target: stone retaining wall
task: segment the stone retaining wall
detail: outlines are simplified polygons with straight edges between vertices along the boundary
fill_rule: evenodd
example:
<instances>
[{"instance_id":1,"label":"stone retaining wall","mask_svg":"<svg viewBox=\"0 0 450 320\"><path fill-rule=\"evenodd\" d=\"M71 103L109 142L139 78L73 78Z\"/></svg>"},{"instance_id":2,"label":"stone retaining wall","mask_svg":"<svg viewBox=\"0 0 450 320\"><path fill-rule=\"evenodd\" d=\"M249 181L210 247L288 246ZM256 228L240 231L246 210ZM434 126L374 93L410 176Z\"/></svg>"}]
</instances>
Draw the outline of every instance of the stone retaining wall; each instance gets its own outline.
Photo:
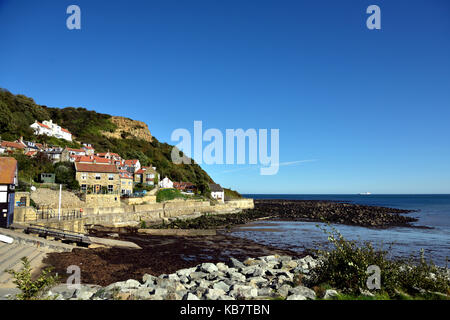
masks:
<instances>
[{"instance_id":1,"label":"stone retaining wall","mask_svg":"<svg viewBox=\"0 0 450 320\"><path fill-rule=\"evenodd\" d=\"M126 198L122 200L122 202L128 205L138 205L143 204L156 203L156 196L154 195L146 195L146 196L134 198Z\"/></svg>"},{"instance_id":2,"label":"stone retaining wall","mask_svg":"<svg viewBox=\"0 0 450 320\"><path fill-rule=\"evenodd\" d=\"M92 208L113 207L120 207L121 203L119 194L86 194L85 197L85 206L89 208L94 207Z\"/></svg>"},{"instance_id":3,"label":"stone retaining wall","mask_svg":"<svg viewBox=\"0 0 450 320\"><path fill-rule=\"evenodd\" d=\"M215 214L235 212L244 208L249 208L253 207L253 199L245 199L241 202L235 200L221 204L211 205L209 201L199 201L191 200L139 205L123 205L119 207L87 208L83 208L83 217L77 219L57 221L57 219L43 220L36 221L36 210L32 207L15 207L14 223L32 223L50 227L69 231L85 233L85 224L98 224L112 226L138 225L140 221L156 222L166 218L170 218L198 213L217 213Z\"/></svg>"},{"instance_id":4,"label":"stone retaining wall","mask_svg":"<svg viewBox=\"0 0 450 320\"><path fill-rule=\"evenodd\" d=\"M141 233L153 235L174 236L209 236L216 235L216 230L214 229L205 229L207 230L199 229L138 229L138 232Z\"/></svg>"}]
</instances>

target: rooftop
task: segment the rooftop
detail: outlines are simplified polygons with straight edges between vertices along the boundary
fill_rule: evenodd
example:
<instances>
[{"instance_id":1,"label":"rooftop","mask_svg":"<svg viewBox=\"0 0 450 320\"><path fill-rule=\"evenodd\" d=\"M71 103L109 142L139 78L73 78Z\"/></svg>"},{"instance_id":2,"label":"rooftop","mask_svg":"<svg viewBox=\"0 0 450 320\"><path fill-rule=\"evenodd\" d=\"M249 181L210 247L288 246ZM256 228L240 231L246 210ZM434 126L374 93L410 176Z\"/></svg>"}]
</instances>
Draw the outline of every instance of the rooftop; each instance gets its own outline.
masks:
<instances>
[{"instance_id":1,"label":"rooftop","mask_svg":"<svg viewBox=\"0 0 450 320\"><path fill-rule=\"evenodd\" d=\"M17 167L17 160L13 158L9 157L0 157L0 184L13 184L16 173Z\"/></svg>"},{"instance_id":2,"label":"rooftop","mask_svg":"<svg viewBox=\"0 0 450 320\"><path fill-rule=\"evenodd\" d=\"M75 162L75 167L77 172L86 172L107 173L120 173L115 165L103 164L83 163Z\"/></svg>"}]
</instances>

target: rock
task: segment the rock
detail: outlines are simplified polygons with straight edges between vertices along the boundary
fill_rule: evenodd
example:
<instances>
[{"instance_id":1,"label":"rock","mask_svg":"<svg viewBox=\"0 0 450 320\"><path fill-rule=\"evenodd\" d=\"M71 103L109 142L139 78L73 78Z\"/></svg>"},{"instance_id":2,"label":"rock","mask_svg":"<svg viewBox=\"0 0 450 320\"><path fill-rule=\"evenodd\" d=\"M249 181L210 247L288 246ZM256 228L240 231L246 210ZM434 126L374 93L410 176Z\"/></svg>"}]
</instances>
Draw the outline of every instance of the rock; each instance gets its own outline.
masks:
<instances>
[{"instance_id":1,"label":"rock","mask_svg":"<svg viewBox=\"0 0 450 320\"><path fill-rule=\"evenodd\" d=\"M180 294L179 294L176 292L170 292L165 296L165 300L182 300L183 295L184 297L184 292Z\"/></svg>"},{"instance_id":2,"label":"rock","mask_svg":"<svg viewBox=\"0 0 450 320\"><path fill-rule=\"evenodd\" d=\"M265 286L263 287L258 289L257 292L258 297L270 297L274 296L275 293L273 289L269 287L265 287Z\"/></svg>"},{"instance_id":3,"label":"rock","mask_svg":"<svg viewBox=\"0 0 450 320\"><path fill-rule=\"evenodd\" d=\"M191 280L198 280L204 278L206 278L207 274L208 273L200 272L192 272L189 276Z\"/></svg>"},{"instance_id":4,"label":"rock","mask_svg":"<svg viewBox=\"0 0 450 320\"><path fill-rule=\"evenodd\" d=\"M299 286L289 289L289 293L295 295L301 295L308 299L314 300L316 297L316 295L314 291L304 286Z\"/></svg>"},{"instance_id":5,"label":"rock","mask_svg":"<svg viewBox=\"0 0 450 320\"><path fill-rule=\"evenodd\" d=\"M209 288L210 284L210 282L206 280L202 279L201 280L196 283L198 283L198 287L201 288Z\"/></svg>"},{"instance_id":6,"label":"rock","mask_svg":"<svg viewBox=\"0 0 450 320\"><path fill-rule=\"evenodd\" d=\"M230 286L225 283L226 282L220 281L214 284L213 285L213 289L219 289L225 291L223 292L228 292L230 290Z\"/></svg>"},{"instance_id":7,"label":"rock","mask_svg":"<svg viewBox=\"0 0 450 320\"><path fill-rule=\"evenodd\" d=\"M227 295L221 295L223 296L219 296L217 300L235 300L235 298L231 296Z\"/></svg>"},{"instance_id":8,"label":"rock","mask_svg":"<svg viewBox=\"0 0 450 320\"><path fill-rule=\"evenodd\" d=\"M335 290L330 289L326 290L323 298L325 299L329 299L338 295L338 292Z\"/></svg>"},{"instance_id":9,"label":"rock","mask_svg":"<svg viewBox=\"0 0 450 320\"><path fill-rule=\"evenodd\" d=\"M207 289L207 288L202 287L198 287L194 292L197 297L201 297L206 293Z\"/></svg>"},{"instance_id":10,"label":"rock","mask_svg":"<svg viewBox=\"0 0 450 320\"><path fill-rule=\"evenodd\" d=\"M226 273L228 271L229 267L225 264L221 262L219 263L216 264L216 265L219 271L224 272L222 273Z\"/></svg>"},{"instance_id":11,"label":"rock","mask_svg":"<svg viewBox=\"0 0 450 320\"><path fill-rule=\"evenodd\" d=\"M306 300L308 299L304 296L299 294L293 294L289 296L285 299L288 300Z\"/></svg>"},{"instance_id":12,"label":"rock","mask_svg":"<svg viewBox=\"0 0 450 320\"><path fill-rule=\"evenodd\" d=\"M190 283L186 283L185 282L184 287L189 290L193 288L193 287L197 287L197 284L194 282L188 282Z\"/></svg>"},{"instance_id":13,"label":"rock","mask_svg":"<svg viewBox=\"0 0 450 320\"><path fill-rule=\"evenodd\" d=\"M232 281L237 282L245 282L246 280L246 279L245 275L242 274L237 272L233 272L235 273L228 274L229 277Z\"/></svg>"},{"instance_id":14,"label":"rock","mask_svg":"<svg viewBox=\"0 0 450 320\"><path fill-rule=\"evenodd\" d=\"M164 279L158 278L157 278L155 282L155 287L163 288L167 288L173 286L174 282L175 281L170 280L167 278L162 278Z\"/></svg>"},{"instance_id":15,"label":"rock","mask_svg":"<svg viewBox=\"0 0 450 320\"><path fill-rule=\"evenodd\" d=\"M247 276L247 275L251 276L256 269L256 266L247 266L243 268L242 267L241 273Z\"/></svg>"},{"instance_id":16,"label":"rock","mask_svg":"<svg viewBox=\"0 0 450 320\"><path fill-rule=\"evenodd\" d=\"M143 278L142 279L144 284L148 286L149 286L149 284L153 285L154 284L157 277L154 276L149 274L144 274Z\"/></svg>"},{"instance_id":17,"label":"rock","mask_svg":"<svg viewBox=\"0 0 450 320\"><path fill-rule=\"evenodd\" d=\"M180 279L178 275L174 273L175 274L170 274L168 275L168 279L172 281L179 281Z\"/></svg>"},{"instance_id":18,"label":"rock","mask_svg":"<svg viewBox=\"0 0 450 320\"><path fill-rule=\"evenodd\" d=\"M264 283L268 282L268 280L260 276L257 276L249 278L248 277L247 281L250 285L254 286L258 286Z\"/></svg>"},{"instance_id":19,"label":"rock","mask_svg":"<svg viewBox=\"0 0 450 320\"><path fill-rule=\"evenodd\" d=\"M249 266L253 265L258 264L258 261L256 259L252 258L250 258L246 259L243 263L244 265Z\"/></svg>"},{"instance_id":20,"label":"rock","mask_svg":"<svg viewBox=\"0 0 450 320\"><path fill-rule=\"evenodd\" d=\"M167 289L163 288L156 288L153 294L154 296L158 296L162 298L163 298L167 295L168 291Z\"/></svg>"},{"instance_id":21,"label":"rock","mask_svg":"<svg viewBox=\"0 0 450 320\"><path fill-rule=\"evenodd\" d=\"M200 267L200 271L207 272L205 273L210 273L218 271L218 269L216 265L212 263L202 263Z\"/></svg>"},{"instance_id":22,"label":"rock","mask_svg":"<svg viewBox=\"0 0 450 320\"><path fill-rule=\"evenodd\" d=\"M291 260L287 261L282 261L282 265L281 265L283 269L291 270L292 269L296 268L298 265L299 264L295 261Z\"/></svg>"},{"instance_id":23,"label":"rock","mask_svg":"<svg viewBox=\"0 0 450 320\"><path fill-rule=\"evenodd\" d=\"M62 284L55 286L50 289L47 294L48 297L58 297L55 299L68 299L72 298L75 294L76 290L75 288L69 289L67 284Z\"/></svg>"},{"instance_id":24,"label":"rock","mask_svg":"<svg viewBox=\"0 0 450 320\"><path fill-rule=\"evenodd\" d=\"M230 259L232 267L233 267L237 269L241 269L246 267L243 263L234 258L231 257Z\"/></svg>"},{"instance_id":25,"label":"rock","mask_svg":"<svg viewBox=\"0 0 450 320\"><path fill-rule=\"evenodd\" d=\"M244 285L240 285L236 284L231 287L231 292L230 290L229 295L237 299L242 298L246 299L255 297L259 294L258 293L257 289L250 286Z\"/></svg>"},{"instance_id":26,"label":"rock","mask_svg":"<svg viewBox=\"0 0 450 320\"><path fill-rule=\"evenodd\" d=\"M145 300L150 299L151 296L149 292L148 288L139 288L141 289L136 289L134 293L133 292L133 296L137 299L141 300Z\"/></svg>"},{"instance_id":27,"label":"rock","mask_svg":"<svg viewBox=\"0 0 450 320\"><path fill-rule=\"evenodd\" d=\"M283 285L279 287L277 291L278 295L285 297L287 297L289 293L289 291L291 288L292 287L286 284L283 284Z\"/></svg>"},{"instance_id":28,"label":"rock","mask_svg":"<svg viewBox=\"0 0 450 320\"><path fill-rule=\"evenodd\" d=\"M276 276L278 272L277 271L277 270L269 268L270 269L266 269L265 271L265 275L268 276Z\"/></svg>"},{"instance_id":29,"label":"rock","mask_svg":"<svg viewBox=\"0 0 450 320\"><path fill-rule=\"evenodd\" d=\"M278 264L278 257L280 256L272 255L268 255L270 256L265 256L260 258L260 259L265 261L267 262L276 261Z\"/></svg>"},{"instance_id":30,"label":"rock","mask_svg":"<svg viewBox=\"0 0 450 320\"><path fill-rule=\"evenodd\" d=\"M130 279L126 281L125 284L124 288L132 289L135 288L139 288L141 285L139 281L132 279Z\"/></svg>"},{"instance_id":31,"label":"rock","mask_svg":"<svg viewBox=\"0 0 450 320\"><path fill-rule=\"evenodd\" d=\"M183 297L183 300L200 300L197 296L189 292Z\"/></svg>"},{"instance_id":32,"label":"rock","mask_svg":"<svg viewBox=\"0 0 450 320\"><path fill-rule=\"evenodd\" d=\"M197 267L192 267L194 268L187 268L178 270L176 273L180 278L182 276L189 277L191 273L195 272L196 268Z\"/></svg>"},{"instance_id":33,"label":"rock","mask_svg":"<svg viewBox=\"0 0 450 320\"><path fill-rule=\"evenodd\" d=\"M80 285L80 288L76 289L74 293L73 297L79 300L88 300L98 291L100 287L98 286L92 286L84 285Z\"/></svg>"},{"instance_id":34,"label":"rock","mask_svg":"<svg viewBox=\"0 0 450 320\"><path fill-rule=\"evenodd\" d=\"M116 294L115 297L118 300L131 300L132 298L132 294L129 292L120 292Z\"/></svg>"},{"instance_id":35,"label":"rock","mask_svg":"<svg viewBox=\"0 0 450 320\"><path fill-rule=\"evenodd\" d=\"M179 282L173 282L172 284L166 287L166 288L168 291L169 292L175 292L182 291L186 290L185 286Z\"/></svg>"},{"instance_id":36,"label":"rock","mask_svg":"<svg viewBox=\"0 0 450 320\"><path fill-rule=\"evenodd\" d=\"M219 271L215 271L210 273L206 276L206 279L210 281L215 280L221 278L225 277L224 276L224 273Z\"/></svg>"},{"instance_id":37,"label":"rock","mask_svg":"<svg viewBox=\"0 0 450 320\"><path fill-rule=\"evenodd\" d=\"M220 296L224 296L225 295L225 291L221 289L208 289L205 295L206 299L211 300L217 300Z\"/></svg>"},{"instance_id":38,"label":"rock","mask_svg":"<svg viewBox=\"0 0 450 320\"><path fill-rule=\"evenodd\" d=\"M278 259L279 261L283 263L288 263L286 262L292 261L292 257L290 256L280 256Z\"/></svg>"}]
</instances>

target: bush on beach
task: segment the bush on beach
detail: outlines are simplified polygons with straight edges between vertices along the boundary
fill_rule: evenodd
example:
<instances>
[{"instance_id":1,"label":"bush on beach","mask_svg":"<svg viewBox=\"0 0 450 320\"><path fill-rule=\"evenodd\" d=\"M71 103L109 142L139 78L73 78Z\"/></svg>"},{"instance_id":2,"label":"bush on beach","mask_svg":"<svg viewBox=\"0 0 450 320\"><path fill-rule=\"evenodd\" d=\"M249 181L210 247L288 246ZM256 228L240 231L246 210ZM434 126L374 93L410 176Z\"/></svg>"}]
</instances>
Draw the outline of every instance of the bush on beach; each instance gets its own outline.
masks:
<instances>
[{"instance_id":1,"label":"bush on beach","mask_svg":"<svg viewBox=\"0 0 450 320\"><path fill-rule=\"evenodd\" d=\"M322 262L315 268L309 281L311 285L321 286L325 284L339 290L344 294L358 296L362 290L367 290L367 281L370 275L367 271L368 267L374 265L379 267L381 272L381 288L372 292L378 295L383 295L392 298L400 298L404 296L411 296L437 294L450 295L450 282L446 269L438 267L431 261L427 262L422 254L419 263L415 262L415 258L391 260L387 258L388 250L375 249L370 242L359 243L355 241L346 240L335 228L331 227L331 231L322 229L329 235L328 239L332 246L331 250L317 250L317 254L322 257Z\"/></svg>"}]
</instances>

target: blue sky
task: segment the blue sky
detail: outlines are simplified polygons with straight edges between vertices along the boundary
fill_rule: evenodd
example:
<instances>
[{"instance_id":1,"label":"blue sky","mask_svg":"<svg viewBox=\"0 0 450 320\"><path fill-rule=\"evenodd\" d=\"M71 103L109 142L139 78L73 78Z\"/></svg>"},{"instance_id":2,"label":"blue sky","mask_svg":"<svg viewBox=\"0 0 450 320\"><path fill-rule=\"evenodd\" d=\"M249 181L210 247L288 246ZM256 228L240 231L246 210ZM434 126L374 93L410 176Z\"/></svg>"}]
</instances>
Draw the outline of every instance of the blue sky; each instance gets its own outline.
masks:
<instances>
[{"instance_id":1,"label":"blue sky","mask_svg":"<svg viewBox=\"0 0 450 320\"><path fill-rule=\"evenodd\" d=\"M193 131L193 120L202 120L204 129L217 128L224 133L226 129L280 129L280 169L277 175L263 177L255 165L202 165L218 183L245 193L355 193L369 191L373 193L450 193L450 1L273 1L264 0L104 1L96 0L44 1L0 0L0 87L33 97L37 103L54 107L79 106L105 113L146 121L153 135L161 141L176 144L169 139L174 129L183 128ZM71 3L81 7L81 30L67 30L66 25L66 9ZM381 7L381 30L368 30L366 9L371 3Z\"/></svg>"}]
</instances>

